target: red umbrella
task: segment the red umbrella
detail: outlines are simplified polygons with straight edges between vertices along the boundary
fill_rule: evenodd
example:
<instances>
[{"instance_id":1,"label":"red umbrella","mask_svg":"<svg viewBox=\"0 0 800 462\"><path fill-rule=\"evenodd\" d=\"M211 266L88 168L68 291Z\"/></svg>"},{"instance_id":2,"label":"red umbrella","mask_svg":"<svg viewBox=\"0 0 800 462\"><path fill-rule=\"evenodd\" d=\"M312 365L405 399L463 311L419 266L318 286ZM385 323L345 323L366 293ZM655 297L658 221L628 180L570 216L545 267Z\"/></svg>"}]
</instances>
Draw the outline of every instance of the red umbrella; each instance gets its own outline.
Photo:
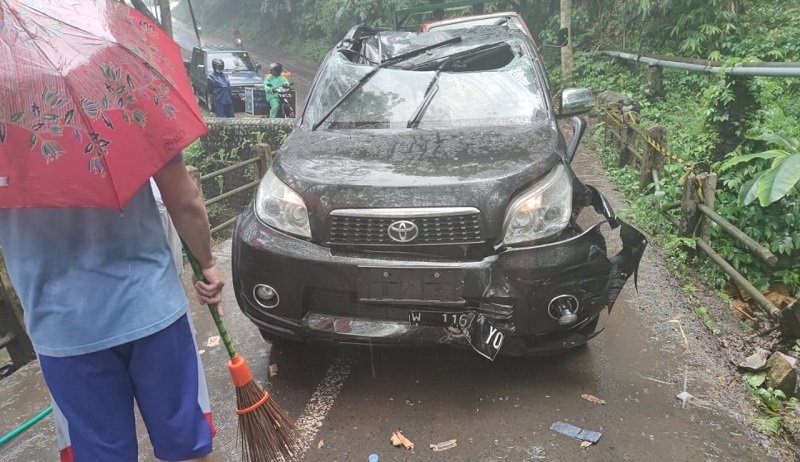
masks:
<instances>
[{"instance_id":1,"label":"red umbrella","mask_svg":"<svg viewBox=\"0 0 800 462\"><path fill-rule=\"evenodd\" d=\"M114 0L0 0L0 171L0 208L43 207L80 207L121 208L144 183L178 152L207 131L183 66L179 47L161 29L134 10Z\"/></svg>"}]
</instances>

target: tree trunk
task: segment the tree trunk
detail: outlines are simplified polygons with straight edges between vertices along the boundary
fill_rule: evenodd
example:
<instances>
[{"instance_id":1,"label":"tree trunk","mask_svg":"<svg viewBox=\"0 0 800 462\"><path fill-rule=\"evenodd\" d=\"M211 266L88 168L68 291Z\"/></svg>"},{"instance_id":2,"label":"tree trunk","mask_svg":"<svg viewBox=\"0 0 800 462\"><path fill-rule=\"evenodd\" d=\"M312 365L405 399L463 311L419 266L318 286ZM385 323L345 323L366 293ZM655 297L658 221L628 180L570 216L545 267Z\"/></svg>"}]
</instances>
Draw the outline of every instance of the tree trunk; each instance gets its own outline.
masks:
<instances>
[{"instance_id":1,"label":"tree trunk","mask_svg":"<svg viewBox=\"0 0 800 462\"><path fill-rule=\"evenodd\" d=\"M571 83L574 64L572 41L571 19L572 11L572 0L560 0L560 24L561 28L567 28L569 33L567 43L561 47L561 79L562 85Z\"/></svg>"},{"instance_id":2,"label":"tree trunk","mask_svg":"<svg viewBox=\"0 0 800 462\"><path fill-rule=\"evenodd\" d=\"M173 37L172 24L172 18L170 9L169 0L159 0L159 5L161 21L161 25L162 29L166 32L168 36Z\"/></svg>"}]
</instances>

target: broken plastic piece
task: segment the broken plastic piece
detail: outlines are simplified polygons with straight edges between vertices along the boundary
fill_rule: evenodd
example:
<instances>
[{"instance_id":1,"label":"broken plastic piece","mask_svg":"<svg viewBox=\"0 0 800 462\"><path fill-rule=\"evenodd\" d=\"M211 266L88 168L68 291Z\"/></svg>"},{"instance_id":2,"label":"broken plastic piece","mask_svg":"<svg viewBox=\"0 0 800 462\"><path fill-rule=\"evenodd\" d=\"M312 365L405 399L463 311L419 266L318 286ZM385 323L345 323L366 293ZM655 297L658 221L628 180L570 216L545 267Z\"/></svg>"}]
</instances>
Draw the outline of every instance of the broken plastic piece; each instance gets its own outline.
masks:
<instances>
[{"instance_id":1,"label":"broken plastic piece","mask_svg":"<svg viewBox=\"0 0 800 462\"><path fill-rule=\"evenodd\" d=\"M587 448L593 445L594 444L590 441L583 441L582 443L581 441L580 447L583 449Z\"/></svg>"},{"instance_id":2,"label":"broken plastic piece","mask_svg":"<svg viewBox=\"0 0 800 462\"><path fill-rule=\"evenodd\" d=\"M457 439L452 439L446 441L435 444L429 444L430 448L435 452L444 451L453 448L457 446Z\"/></svg>"},{"instance_id":3,"label":"broken plastic piece","mask_svg":"<svg viewBox=\"0 0 800 462\"><path fill-rule=\"evenodd\" d=\"M212 336L208 338L207 343L207 347L214 347L219 345L221 338L220 336Z\"/></svg>"},{"instance_id":4,"label":"broken plastic piece","mask_svg":"<svg viewBox=\"0 0 800 462\"><path fill-rule=\"evenodd\" d=\"M277 363L274 363L269 365L269 373L270 377L273 377L278 375L278 367Z\"/></svg>"},{"instance_id":5,"label":"broken plastic piece","mask_svg":"<svg viewBox=\"0 0 800 462\"><path fill-rule=\"evenodd\" d=\"M600 432L586 430L564 422L557 421L550 425L550 429L555 432L581 441L589 441L593 443L597 443L602 435Z\"/></svg>"},{"instance_id":6,"label":"broken plastic piece","mask_svg":"<svg viewBox=\"0 0 800 462\"><path fill-rule=\"evenodd\" d=\"M391 444L396 447L400 447L401 446L408 450L414 450L414 443L407 438L398 430L392 433L391 440Z\"/></svg>"},{"instance_id":7,"label":"broken plastic piece","mask_svg":"<svg viewBox=\"0 0 800 462\"><path fill-rule=\"evenodd\" d=\"M695 397L689 393L685 391L683 391L676 396L677 399L681 400L683 406L685 407L686 402L690 401Z\"/></svg>"},{"instance_id":8,"label":"broken plastic piece","mask_svg":"<svg viewBox=\"0 0 800 462\"><path fill-rule=\"evenodd\" d=\"M379 456L380 455L372 453L374 454L370 454L368 459L369 461L370 462L378 462L379 460Z\"/></svg>"}]
</instances>

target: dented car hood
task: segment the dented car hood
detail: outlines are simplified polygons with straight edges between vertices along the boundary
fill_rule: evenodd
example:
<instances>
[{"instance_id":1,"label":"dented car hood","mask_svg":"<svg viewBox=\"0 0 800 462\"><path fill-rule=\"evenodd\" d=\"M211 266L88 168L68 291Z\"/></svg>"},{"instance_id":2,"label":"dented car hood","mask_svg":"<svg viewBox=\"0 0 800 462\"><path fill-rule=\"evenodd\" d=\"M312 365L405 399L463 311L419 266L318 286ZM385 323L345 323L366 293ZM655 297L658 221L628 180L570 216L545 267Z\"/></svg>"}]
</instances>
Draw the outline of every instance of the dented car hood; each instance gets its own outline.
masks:
<instances>
[{"instance_id":1,"label":"dented car hood","mask_svg":"<svg viewBox=\"0 0 800 462\"><path fill-rule=\"evenodd\" d=\"M479 208L484 214L490 229L500 228L492 224L502 223L507 202L520 190L546 174L563 158L564 142L553 124L544 123L533 125L427 130L297 130L286 141L272 165L276 175L304 198L313 225L315 218L322 219L333 209L342 208L424 207L429 206L471 206Z\"/></svg>"}]
</instances>

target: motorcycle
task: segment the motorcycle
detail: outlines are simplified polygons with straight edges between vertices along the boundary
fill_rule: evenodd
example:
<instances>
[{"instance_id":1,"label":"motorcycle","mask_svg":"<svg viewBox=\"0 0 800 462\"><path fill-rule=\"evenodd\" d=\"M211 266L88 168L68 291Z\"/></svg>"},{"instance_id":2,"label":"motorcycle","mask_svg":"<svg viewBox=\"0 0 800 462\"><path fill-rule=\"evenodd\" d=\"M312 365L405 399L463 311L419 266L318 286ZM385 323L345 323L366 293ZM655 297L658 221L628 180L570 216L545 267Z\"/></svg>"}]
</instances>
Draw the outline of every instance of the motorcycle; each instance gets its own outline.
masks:
<instances>
[{"instance_id":1,"label":"motorcycle","mask_svg":"<svg viewBox=\"0 0 800 462\"><path fill-rule=\"evenodd\" d=\"M233 42L234 40L234 44L238 49L242 50L243 48L243 41L241 37L239 36L235 37L234 36Z\"/></svg>"},{"instance_id":2,"label":"motorcycle","mask_svg":"<svg viewBox=\"0 0 800 462\"><path fill-rule=\"evenodd\" d=\"M279 109L277 117L280 118L295 118L295 111L296 91L293 87L294 83L290 81L289 87L281 87L274 90L279 99Z\"/></svg>"}]
</instances>

